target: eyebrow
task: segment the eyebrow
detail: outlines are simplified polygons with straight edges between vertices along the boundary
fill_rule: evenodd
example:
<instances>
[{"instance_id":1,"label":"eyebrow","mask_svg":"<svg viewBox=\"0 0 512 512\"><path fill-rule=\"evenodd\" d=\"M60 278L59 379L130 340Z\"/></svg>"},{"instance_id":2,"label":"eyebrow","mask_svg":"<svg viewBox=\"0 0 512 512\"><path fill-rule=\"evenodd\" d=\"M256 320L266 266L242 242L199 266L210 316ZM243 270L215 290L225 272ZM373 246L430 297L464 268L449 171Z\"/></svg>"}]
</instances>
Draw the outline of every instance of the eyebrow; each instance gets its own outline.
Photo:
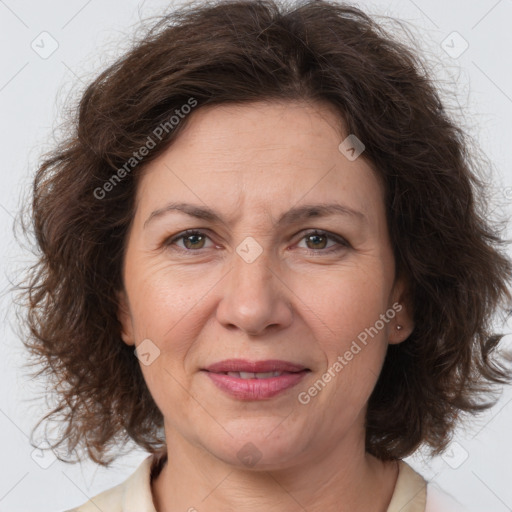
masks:
<instances>
[{"instance_id":1,"label":"eyebrow","mask_svg":"<svg viewBox=\"0 0 512 512\"><path fill-rule=\"evenodd\" d=\"M367 223L367 216L359 211L337 203L329 203L327 204L308 204L293 208L281 215L277 222L277 226L281 226L296 223L302 220L312 218L326 217L336 215L347 216ZM170 212L181 212L195 218L212 222L218 222L225 223L221 215L209 208L186 203L172 202L152 212L145 222L143 228L145 228L149 222Z\"/></svg>"}]
</instances>

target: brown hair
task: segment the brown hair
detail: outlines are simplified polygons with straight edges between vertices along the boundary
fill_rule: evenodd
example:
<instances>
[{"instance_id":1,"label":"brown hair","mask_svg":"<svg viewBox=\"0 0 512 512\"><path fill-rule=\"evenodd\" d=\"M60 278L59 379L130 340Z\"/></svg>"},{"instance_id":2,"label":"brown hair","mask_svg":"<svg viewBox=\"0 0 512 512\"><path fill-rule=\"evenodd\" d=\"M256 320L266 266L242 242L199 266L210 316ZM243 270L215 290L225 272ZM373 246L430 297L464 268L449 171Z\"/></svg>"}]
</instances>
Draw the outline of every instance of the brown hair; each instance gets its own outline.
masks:
<instances>
[{"instance_id":1,"label":"brown hair","mask_svg":"<svg viewBox=\"0 0 512 512\"><path fill-rule=\"evenodd\" d=\"M51 380L59 403L37 423L52 418L66 425L53 449L66 442L69 454L79 446L97 463L109 465L108 449L130 439L152 454L164 445L163 418L149 392L133 349L121 341L115 293L123 287L121 269L127 234L133 214L137 178L146 165L164 151L180 133L190 117L184 116L157 141L156 133L184 105L196 101L195 111L207 105L268 100L323 101L335 108L347 133L356 135L367 146L362 156L374 165L385 183L387 218L398 274L407 278L416 329L404 343L389 346L384 365L367 408L366 451L382 459L403 458L425 442L435 455L445 449L461 412L474 413L496 403L487 400L495 384L511 381L496 349L502 336L492 333L491 320L501 303L511 300L508 285L512 269L497 228L486 218L478 160L471 153L468 135L448 115L422 61L410 48L391 36L369 16L354 7L320 0L280 7L271 0L197 4L162 17L124 56L104 71L84 90L67 138L44 158L35 176L31 220L40 252L23 289L29 331L23 340L34 361ZM156 143L140 163L134 156L151 138Z\"/></svg>"}]
</instances>

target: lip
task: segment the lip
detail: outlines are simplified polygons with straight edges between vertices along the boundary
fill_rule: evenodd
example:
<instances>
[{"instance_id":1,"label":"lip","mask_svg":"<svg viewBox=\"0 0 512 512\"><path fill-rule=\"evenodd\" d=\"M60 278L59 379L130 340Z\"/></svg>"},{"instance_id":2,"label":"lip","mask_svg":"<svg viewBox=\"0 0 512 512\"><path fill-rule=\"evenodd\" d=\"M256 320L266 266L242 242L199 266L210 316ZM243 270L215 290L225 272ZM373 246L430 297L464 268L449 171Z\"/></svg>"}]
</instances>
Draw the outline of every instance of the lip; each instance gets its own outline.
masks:
<instances>
[{"instance_id":1,"label":"lip","mask_svg":"<svg viewBox=\"0 0 512 512\"><path fill-rule=\"evenodd\" d=\"M230 372L250 372L255 373L275 371L292 372L300 372L307 369L305 366L281 360L250 361L242 359L228 359L213 364L204 369L207 371L215 373Z\"/></svg>"},{"instance_id":2,"label":"lip","mask_svg":"<svg viewBox=\"0 0 512 512\"><path fill-rule=\"evenodd\" d=\"M219 389L232 397L241 400L262 400L271 398L297 385L310 370L301 365L281 360L250 361L239 359L230 359L213 364L203 371ZM254 378L246 379L228 375L223 372L246 372L259 373L272 371L282 371L283 375L261 379Z\"/></svg>"}]
</instances>

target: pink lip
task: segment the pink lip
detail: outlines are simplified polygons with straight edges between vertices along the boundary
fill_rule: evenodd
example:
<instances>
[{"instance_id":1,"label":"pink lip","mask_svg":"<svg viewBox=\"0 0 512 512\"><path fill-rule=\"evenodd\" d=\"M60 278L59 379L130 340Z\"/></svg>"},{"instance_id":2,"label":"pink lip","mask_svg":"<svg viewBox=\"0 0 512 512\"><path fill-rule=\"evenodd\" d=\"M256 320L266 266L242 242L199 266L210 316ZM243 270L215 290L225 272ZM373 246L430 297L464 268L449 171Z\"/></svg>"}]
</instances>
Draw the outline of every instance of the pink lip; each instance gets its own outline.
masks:
<instances>
[{"instance_id":1,"label":"pink lip","mask_svg":"<svg viewBox=\"0 0 512 512\"><path fill-rule=\"evenodd\" d=\"M271 398L299 383L310 370L301 365L279 360L271 360L252 362L239 359L232 359L219 362L208 367L205 372L218 388L237 399L244 400L259 400ZM249 372L258 373L272 371L282 371L284 375L262 379L244 379L226 374L225 372Z\"/></svg>"},{"instance_id":2,"label":"pink lip","mask_svg":"<svg viewBox=\"0 0 512 512\"><path fill-rule=\"evenodd\" d=\"M279 360L250 361L242 359L230 359L215 363L204 369L212 373L234 372L251 372L255 373L275 371L292 372L299 372L308 369L302 365L296 364L290 362Z\"/></svg>"}]
</instances>

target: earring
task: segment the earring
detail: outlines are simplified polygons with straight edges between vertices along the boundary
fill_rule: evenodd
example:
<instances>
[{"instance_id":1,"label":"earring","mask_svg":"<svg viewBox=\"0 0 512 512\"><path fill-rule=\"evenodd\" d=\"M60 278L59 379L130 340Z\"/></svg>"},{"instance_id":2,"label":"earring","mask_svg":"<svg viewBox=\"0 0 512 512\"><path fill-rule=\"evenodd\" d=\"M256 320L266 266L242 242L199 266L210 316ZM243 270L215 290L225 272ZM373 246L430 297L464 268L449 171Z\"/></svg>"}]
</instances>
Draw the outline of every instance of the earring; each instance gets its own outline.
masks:
<instances>
[{"instance_id":1,"label":"earring","mask_svg":"<svg viewBox=\"0 0 512 512\"><path fill-rule=\"evenodd\" d=\"M403 329L402 328L402 326L400 325L396 325L396 329L399 330Z\"/></svg>"}]
</instances>

